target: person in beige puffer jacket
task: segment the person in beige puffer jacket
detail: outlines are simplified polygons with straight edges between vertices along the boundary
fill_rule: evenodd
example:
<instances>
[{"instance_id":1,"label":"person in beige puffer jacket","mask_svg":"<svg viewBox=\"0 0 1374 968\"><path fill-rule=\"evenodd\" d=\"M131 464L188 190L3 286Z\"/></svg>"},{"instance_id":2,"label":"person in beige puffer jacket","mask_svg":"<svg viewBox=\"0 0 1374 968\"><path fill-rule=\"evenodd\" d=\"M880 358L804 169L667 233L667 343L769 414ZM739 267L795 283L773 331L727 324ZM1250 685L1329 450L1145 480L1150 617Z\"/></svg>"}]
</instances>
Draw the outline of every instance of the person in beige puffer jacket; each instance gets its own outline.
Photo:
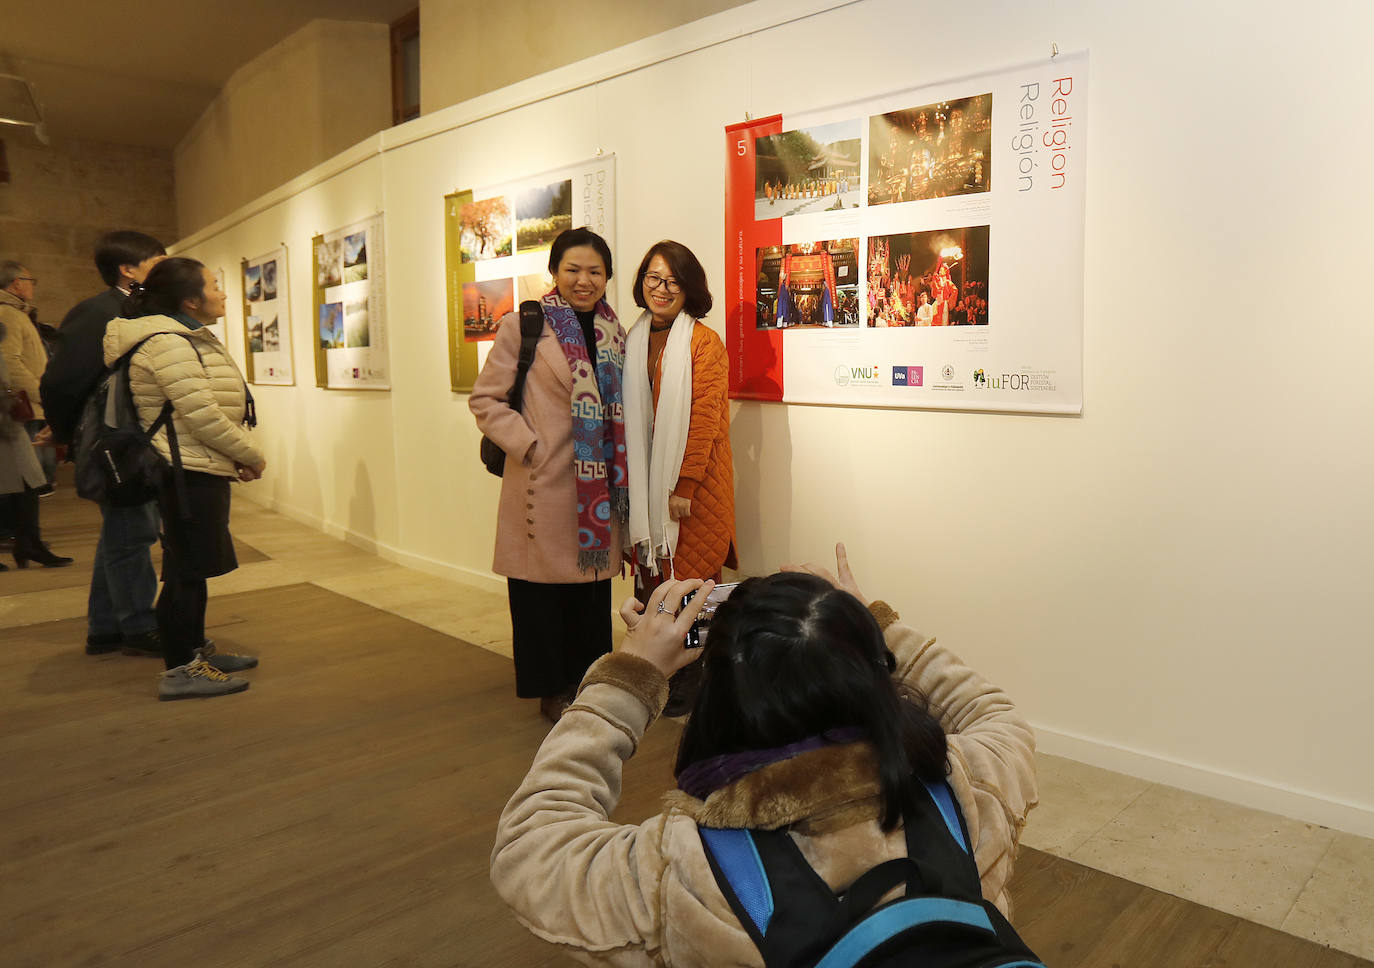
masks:
<instances>
[{"instance_id":1,"label":"person in beige puffer jacket","mask_svg":"<svg viewBox=\"0 0 1374 968\"><path fill-rule=\"evenodd\" d=\"M103 345L105 364L111 367L129 352L129 387L143 428L153 425L166 403L172 404L172 423L180 453L184 487L170 466L158 501L163 523L163 587L155 607L167 671L158 689L161 700L223 695L247 689L249 681L224 674L257 665L255 657L212 654L204 634L207 579L235 570L237 562L228 528L231 480L255 481L265 471L266 459L251 438L245 423L251 423L251 399L244 379L228 351L207 326L224 313L225 297L213 273L196 260L180 257L163 260L148 273L141 291L131 299L129 318L114 318L106 327ZM173 456L165 428L152 438L155 448L170 465Z\"/></svg>"}]
</instances>

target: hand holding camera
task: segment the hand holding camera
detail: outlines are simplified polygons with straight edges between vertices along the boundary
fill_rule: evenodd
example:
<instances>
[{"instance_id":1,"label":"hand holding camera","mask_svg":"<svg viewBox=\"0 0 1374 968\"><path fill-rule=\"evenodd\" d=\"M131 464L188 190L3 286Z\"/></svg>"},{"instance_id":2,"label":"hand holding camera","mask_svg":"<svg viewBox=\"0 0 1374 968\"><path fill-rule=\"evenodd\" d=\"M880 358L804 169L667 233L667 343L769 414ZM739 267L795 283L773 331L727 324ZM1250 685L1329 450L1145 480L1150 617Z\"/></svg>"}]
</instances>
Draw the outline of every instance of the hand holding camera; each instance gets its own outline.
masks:
<instances>
[{"instance_id":1,"label":"hand holding camera","mask_svg":"<svg viewBox=\"0 0 1374 968\"><path fill-rule=\"evenodd\" d=\"M646 659L668 677L691 662L700 654L684 647L686 639L715 586L715 582L693 579L682 581L667 581L654 590L646 604L631 597L622 606L619 612L628 629L619 651ZM691 594L703 589L705 594Z\"/></svg>"}]
</instances>

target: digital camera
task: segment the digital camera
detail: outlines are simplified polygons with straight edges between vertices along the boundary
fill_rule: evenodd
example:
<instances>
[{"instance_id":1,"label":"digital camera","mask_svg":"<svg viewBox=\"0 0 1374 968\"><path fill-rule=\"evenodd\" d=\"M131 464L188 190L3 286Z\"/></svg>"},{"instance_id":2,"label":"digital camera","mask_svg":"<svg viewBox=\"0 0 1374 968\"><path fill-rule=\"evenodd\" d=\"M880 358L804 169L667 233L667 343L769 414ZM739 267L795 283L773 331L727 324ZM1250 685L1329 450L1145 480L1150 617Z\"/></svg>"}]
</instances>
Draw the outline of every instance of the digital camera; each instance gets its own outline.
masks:
<instances>
[{"instance_id":1,"label":"digital camera","mask_svg":"<svg viewBox=\"0 0 1374 968\"><path fill-rule=\"evenodd\" d=\"M710 624L717 609L726 600L739 584L738 582L717 584L709 594L687 635L685 645L689 649L698 649L703 647L706 642ZM683 600L684 607L698 592L693 592Z\"/></svg>"}]
</instances>

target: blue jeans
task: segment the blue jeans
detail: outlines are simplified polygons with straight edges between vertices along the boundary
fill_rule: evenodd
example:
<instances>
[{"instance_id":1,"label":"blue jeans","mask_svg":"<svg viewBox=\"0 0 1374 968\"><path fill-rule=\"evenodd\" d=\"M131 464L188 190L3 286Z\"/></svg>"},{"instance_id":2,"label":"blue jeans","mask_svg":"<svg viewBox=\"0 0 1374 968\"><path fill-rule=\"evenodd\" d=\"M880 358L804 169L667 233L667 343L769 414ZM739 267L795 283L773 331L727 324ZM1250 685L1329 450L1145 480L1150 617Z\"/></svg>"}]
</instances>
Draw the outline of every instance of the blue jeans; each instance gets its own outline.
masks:
<instances>
[{"instance_id":1,"label":"blue jeans","mask_svg":"<svg viewBox=\"0 0 1374 968\"><path fill-rule=\"evenodd\" d=\"M157 627L154 605L158 584L149 549L158 538L159 518L156 501L133 507L118 507L100 503L103 522L94 558L88 605L88 634L95 637L120 634L131 636L149 632Z\"/></svg>"},{"instance_id":2,"label":"blue jeans","mask_svg":"<svg viewBox=\"0 0 1374 968\"><path fill-rule=\"evenodd\" d=\"M52 444L44 446L35 446L34 450L46 479L49 484L54 483L57 463L56 458L56 449ZM48 425L44 419L25 421L25 426L31 438Z\"/></svg>"}]
</instances>

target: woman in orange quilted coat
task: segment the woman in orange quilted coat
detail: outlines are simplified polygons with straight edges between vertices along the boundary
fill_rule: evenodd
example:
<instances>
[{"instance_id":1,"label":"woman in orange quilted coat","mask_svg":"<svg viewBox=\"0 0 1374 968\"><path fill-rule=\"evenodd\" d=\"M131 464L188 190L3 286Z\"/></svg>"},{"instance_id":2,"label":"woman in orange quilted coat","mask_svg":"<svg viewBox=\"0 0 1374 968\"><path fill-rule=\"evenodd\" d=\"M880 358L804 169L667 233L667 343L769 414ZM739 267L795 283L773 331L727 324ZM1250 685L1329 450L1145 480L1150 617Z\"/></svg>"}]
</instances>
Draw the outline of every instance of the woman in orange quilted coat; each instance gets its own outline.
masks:
<instances>
[{"instance_id":1,"label":"woman in orange quilted coat","mask_svg":"<svg viewBox=\"0 0 1374 968\"><path fill-rule=\"evenodd\" d=\"M719 335L698 320L709 312L713 302L701 264L688 248L674 241L661 241L650 248L639 265L633 289L635 302L644 310L627 337L624 388L626 439L630 486L630 532L638 598L644 602L653 588L666 579L721 579L723 566L737 567L732 455L729 432L727 353ZM699 661L674 675L667 715L679 715L690 706L700 674Z\"/></svg>"},{"instance_id":2,"label":"woman in orange quilted coat","mask_svg":"<svg viewBox=\"0 0 1374 968\"><path fill-rule=\"evenodd\" d=\"M630 485L630 537L641 589L650 589L666 578L720 579L723 566L736 567L732 455L729 432L727 356L723 342L713 330L698 321L713 306L703 267L687 246L664 240L651 247L639 265L633 288L635 303L645 310L627 336L625 375L625 416Z\"/></svg>"}]
</instances>

